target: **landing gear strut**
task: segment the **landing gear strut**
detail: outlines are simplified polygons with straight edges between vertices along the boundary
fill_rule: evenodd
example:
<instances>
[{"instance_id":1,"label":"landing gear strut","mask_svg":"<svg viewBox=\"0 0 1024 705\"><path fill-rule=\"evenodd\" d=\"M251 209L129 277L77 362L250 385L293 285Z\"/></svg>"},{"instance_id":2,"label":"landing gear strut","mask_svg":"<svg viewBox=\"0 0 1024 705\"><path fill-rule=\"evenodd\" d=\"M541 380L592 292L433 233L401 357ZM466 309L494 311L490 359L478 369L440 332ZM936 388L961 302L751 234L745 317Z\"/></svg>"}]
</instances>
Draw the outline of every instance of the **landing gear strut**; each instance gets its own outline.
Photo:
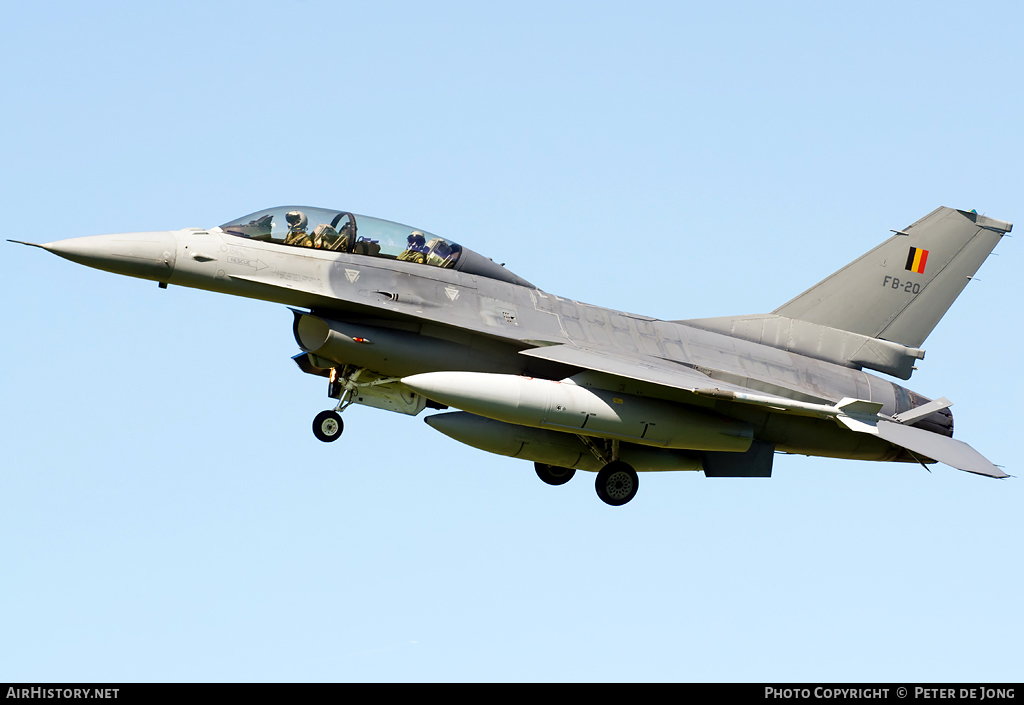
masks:
<instances>
[{"instance_id":1,"label":"landing gear strut","mask_svg":"<svg viewBox=\"0 0 1024 705\"><path fill-rule=\"evenodd\" d=\"M328 396L340 400L334 410L326 410L321 412L313 419L313 432L317 439L323 442L332 442L340 438L345 426L339 413L352 403L351 399L356 387L355 381L361 372L358 368L346 375L347 369L341 370L336 367L330 370L328 390Z\"/></svg>"},{"instance_id":2,"label":"landing gear strut","mask_svg":"<svg viewBox=\"0 0 1024 705\"><path fill-rule=\"evenodd\" d=\"M580 435L578 437L591 452L598 461L604 464L602 468L598 473L596 481L596 491L600 499L611 506L620 506L627 503L635 497L639 486L638 476L633 467L619 459L619 441L613 440L604 440L603 445L599 445L600 440Z\"/></svg>"},{"instance_id":3,"label":"landing gear strut","mask_svg":"<svg viewBox=\"0 0 1024 705\"><path fill-rule=\"evenodd\" d=\"M341 437L344 427L340 413L353 402L353 397L356 390L360 386L356 381L364 370L360 368L346 367L342 369L332 368L330 372L328 391L328 396L340 400L334 409L321 412L313 419L313 432L317 439L323 442L332 442Z\"/></svg>"},{"instance_id":4,"label":"landing gear strut","mask_svg":"<svg viewBox=\"0 0 1024 705\"><path fill-rule=\"evenodd\" d=\"M360 404L368 406L416 416L428 403L427 399L395 384L401 378L397 377L386 377L370 370L352 365L345 365L331 368L329 374L328 397L339 400L337 404L330 412L324 412L316 417L314 424L314 432L318 439L325 441L335 440L342 424L339 414L352 404ZM334 423L340 428L336 433L332 433Z\"/></svg>"}]
</instances>

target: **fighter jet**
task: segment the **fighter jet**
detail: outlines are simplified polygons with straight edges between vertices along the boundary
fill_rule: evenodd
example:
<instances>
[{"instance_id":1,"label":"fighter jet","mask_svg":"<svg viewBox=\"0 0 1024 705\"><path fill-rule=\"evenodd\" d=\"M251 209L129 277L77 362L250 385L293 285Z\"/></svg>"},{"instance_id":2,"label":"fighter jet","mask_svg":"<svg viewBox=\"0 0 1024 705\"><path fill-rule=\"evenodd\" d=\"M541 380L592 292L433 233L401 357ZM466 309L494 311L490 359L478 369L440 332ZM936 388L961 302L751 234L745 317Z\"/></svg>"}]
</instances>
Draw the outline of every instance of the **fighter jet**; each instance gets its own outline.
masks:
<instances>
[{"instance_id":1,"label":"fighter jet","mask_svg":"<svg viewBox=\"0 0 1024 705\"><path fill-rule=\"evenodd\" d=\"M325 378L332 405L313 420L313 434L322 442L336 442L343 433L342 411L354 403L414 416L428 408L447 412L425 417L430 426L453 439L488 452L533 461L538 478L551 485L563 485L579 470L596 473L596 494L608 505L621 506L637 495L640 471L703 471L707 477L770 477L776 453L927 464L937 462L996 479L1009 476L970 446L954 438L948 399L932 400L872 372L907 381L924 355L923 342L1012 224L972 212L940 207L770 313L669 321L590 305L544 291L478 252L425 230L341 210L287 206L255 212L216 227L81 237L36 246L77 263L123 275L284 304L294 312L293 335L301 352L293 358L302 372Z\"/></svg>"}]
</instances>

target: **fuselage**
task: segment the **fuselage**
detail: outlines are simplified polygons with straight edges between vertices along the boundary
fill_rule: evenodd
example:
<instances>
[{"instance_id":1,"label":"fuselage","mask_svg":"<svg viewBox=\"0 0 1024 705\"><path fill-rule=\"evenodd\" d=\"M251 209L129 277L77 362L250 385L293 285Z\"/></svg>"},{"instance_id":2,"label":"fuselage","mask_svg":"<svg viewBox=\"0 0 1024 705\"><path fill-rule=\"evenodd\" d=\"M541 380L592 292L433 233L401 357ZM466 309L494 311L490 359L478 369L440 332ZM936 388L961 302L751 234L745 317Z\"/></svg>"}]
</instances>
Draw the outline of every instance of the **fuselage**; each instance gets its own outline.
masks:
<instances>
[{"instance_id":1,"label":"fuselage","mask_svg":"<svg viewBox=\"0 0 1024 705\"><path fill-rule=\"evenodd\" d=\"M559 379L576 374L585 386L697 406L751 424L756 437L784 452L870 460L912 460L899 449L873 436L845 432L829 420L789 417L723 400L697 400L686 392L643 382L612 378L520 354L523 349L565 344L610 352L649 356L694 369L716 380L805 402L833 403L845 397L881 402L883 415L899 413L927 401L924 397L867 372L687 325L590 305L545 292L487 260L481 274L375 254L331 251L245 237L217 228L76 238L44 246L59 255L101 269L170 284L259 299L310 311L310 321L296 320L296 340L309 353L317 325L313 319L351 329L340 334L331 362L358 365L383 376L404 376L425 372L461 370ZM947 411L926 420L939 431L951 436L952 420ZM358 339L378 344L345 344Z\"/></svg>"}]
</instances>

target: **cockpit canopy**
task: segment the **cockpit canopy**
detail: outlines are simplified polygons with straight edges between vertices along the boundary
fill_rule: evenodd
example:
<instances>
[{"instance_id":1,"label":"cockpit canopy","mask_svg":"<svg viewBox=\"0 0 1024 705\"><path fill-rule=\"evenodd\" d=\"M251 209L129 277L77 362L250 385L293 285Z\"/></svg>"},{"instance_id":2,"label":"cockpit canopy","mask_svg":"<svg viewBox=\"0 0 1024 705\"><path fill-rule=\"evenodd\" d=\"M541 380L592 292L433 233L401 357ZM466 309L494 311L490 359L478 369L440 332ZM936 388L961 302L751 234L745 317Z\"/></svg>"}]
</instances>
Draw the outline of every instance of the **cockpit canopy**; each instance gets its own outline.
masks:
<instances>
[{"instance_id":1,"label":"cockpit canopy","mask_svg":"<svg viewBox=\"0 0 1024 705\"><path fill-rule=\"evenodd\" d=\"M283 245L405 261L475 274L526 286L532 285L494 262L454 242L425 231L393 222L343 211L301 206L284 206L252 213L220 226L222 231L227 234Z\"/></svg>"},{"instance_id":2,"label":"cockpit canopy","mask_svg":"<svg viewBox=\"0 0 1024 705\"><path fill-rule=\"evenodd\" d=\"M445 268L453 267L462 251L460 245L429 233L393 222L347 212L305 207L281 207L248 215L221 226L225 233L287 245L413 261Z\"/></svg>"}]
</instances>

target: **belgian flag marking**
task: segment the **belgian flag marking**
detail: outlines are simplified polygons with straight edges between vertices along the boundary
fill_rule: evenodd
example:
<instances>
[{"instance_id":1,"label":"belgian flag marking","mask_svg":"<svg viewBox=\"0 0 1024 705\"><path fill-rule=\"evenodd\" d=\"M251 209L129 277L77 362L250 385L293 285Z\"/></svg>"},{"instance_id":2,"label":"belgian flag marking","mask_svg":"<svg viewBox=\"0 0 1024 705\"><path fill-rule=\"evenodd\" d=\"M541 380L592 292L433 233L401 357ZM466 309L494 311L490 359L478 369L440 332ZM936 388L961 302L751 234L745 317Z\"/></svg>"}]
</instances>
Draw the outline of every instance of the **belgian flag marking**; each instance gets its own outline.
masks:
<instances>
[{"instance_id":1,"label":"belgian flag marking","mask_svg":"<svg viewBox=\"0 0 1024 705\"><path fill-rule=\"evenodd\" d=\"M920 274L924 273L928 257L929 251L914 247L910 247L905 269L912 272Z\"/></svg>"}]
</instances>

